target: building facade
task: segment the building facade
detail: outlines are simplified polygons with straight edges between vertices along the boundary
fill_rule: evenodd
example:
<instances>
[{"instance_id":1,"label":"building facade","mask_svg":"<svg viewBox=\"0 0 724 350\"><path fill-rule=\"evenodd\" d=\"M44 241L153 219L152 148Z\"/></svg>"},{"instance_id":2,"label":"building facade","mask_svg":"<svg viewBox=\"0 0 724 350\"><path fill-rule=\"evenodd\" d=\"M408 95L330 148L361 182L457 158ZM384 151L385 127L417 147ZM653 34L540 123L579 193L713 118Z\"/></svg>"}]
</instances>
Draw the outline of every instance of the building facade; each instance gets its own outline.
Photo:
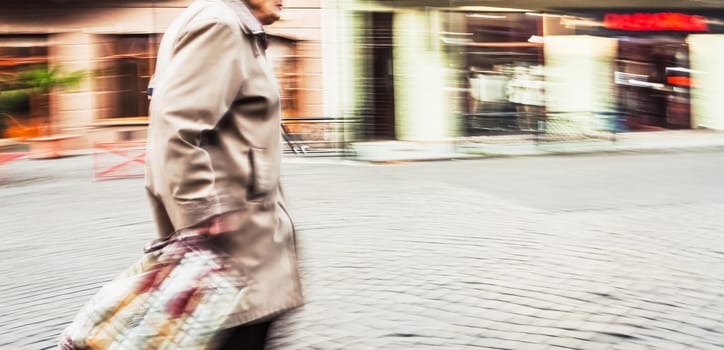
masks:
<instances>
[{"instance_id":1,"label":"building facade","mask_svg":"<svg viewBox=\"0 0 724 350\"><path fill-rule=\"evenodd\" d=\"M266 29L272 38L269 54L275 59L286 117L343 119L351 122L341 131L346 141L401 140L438 142L468 136L551 132L588 134L603 130L617 132L704 128L724 130L724 64L724 4L683 0L630 1L612 0L603 3L590 0L508 0L503 7L486 7L467 0L406 0L384 1L350 0L286 0L283 19ZM29 4L16 0L5 0L0 7L0 78L30 67L42 66L87 73L82 83L17 103L8 111L22 121L44 113L50 116L56 132L85 135L76 147L89 147L92 142L142 137L148 103L144 92L153 68L160 34L191 0L120 1L40 0ZM139 135L116 131L118 125L138 125Z\"/></svg>"},{"instance_id":2,"label":"building facade","mask_svg":"<svg viewBox=\"0 0 724 350\"><path fill-rule=\"evenodd\" d=\"M355 137L364 140L385 140L438 141L467 136L531 133L538 132L580 134L705 128L724 130L723 72L720 63L724 57L724 4L669 0L636 2L610 1L603 4L592 1L507 1L506 8L478 6L469 1L375 1L345 0L330 1L326 11L335 17L337 32L325 41L324 59L334 64L336 73L325 77L325 85L338 87L325 91L327 104L335 113L362 121Z\"/></svg>"},{"instance_id":3,"label":"building facade","mask_svg":"<svg viewBox=\"0 0 724 350\"><path fill-rule=\"evenodd\" d=\"M40 101L31 103L20 98L0 106L18 122L30 124L35 117L49 115L53 134L72 134L81 136L74 139L74 148L91 147L93 142L143 137L148 111L146 88L154 68L156 52L162 34L171 22L192 1L182 0L129 1L125 0L97 1L74 0L66 1L34 1L32 6L20 1L11 0L0 3L0 75L6 83L26 71L45 70L56 72L81 72L84 77L80 83L55 90L37 97ZM282 20L266 28L270 37L269 56L273 59L281 89L285 117L318 117L322 113L320 4L318 0L287 0Z\"/></svg>"}]
</instances>

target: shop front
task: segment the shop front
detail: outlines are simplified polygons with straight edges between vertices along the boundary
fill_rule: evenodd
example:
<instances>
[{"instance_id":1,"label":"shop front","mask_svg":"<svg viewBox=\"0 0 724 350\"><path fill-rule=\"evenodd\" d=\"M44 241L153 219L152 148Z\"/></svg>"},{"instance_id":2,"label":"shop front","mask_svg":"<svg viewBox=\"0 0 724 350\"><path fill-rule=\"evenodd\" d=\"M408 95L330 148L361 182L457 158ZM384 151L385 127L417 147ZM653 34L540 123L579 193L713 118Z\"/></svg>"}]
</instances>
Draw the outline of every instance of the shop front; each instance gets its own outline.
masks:
<instances>
[{"instance_id":1,"label":"shop front","mask_svg":"<svg viewBox=\"0 0 724 350\"><path fill-rule=\"evenodd\" d=\"M470 1L402 1L394 3L362 0L336 2L338 33L328 44L325 54L335 71L328 75L328 86L339 86L324 93L338 115L363 120L364 125L357 138L367 140L439 141L455 137L499 135L540 135L611 138L611 132L706 128L724 130L724 64L724 10L711 6L693 5L685 10L672 10L675 1L661 0L661 8L632 9L627 2L571 1L575 8L559 8L560 1L507 1L504 7L481 6Z\"/></svg>"},{"instance_id":2,"label":"shop front","mask_svg":"<svg viewBox=\"0 0 724 350\"><path fill-rule=\"evenodd\" d=\"M538 122L544 114L544 58L542 41L535 39L543 37L543 24L541 16L513 9L501 9L495 12L485 11L467 11L451 9L444 16L446 31L441 38L445 45L445 49L457 64L457 81L460 89L458 109L461 117L460 133L465 136L493 135L517 133L526 133L537 129Z\"/></svg>"},{"instance_id":3,"label":"shop front","mask_svg":"<svg viewBox=\"0 0 724 350\"><path fill-rule=\"evenodd\" d=\"M724 57L721 49L699 43L703 37L724 44L724 13L715 11L696 12L661 9L632 9L589 12L581 11L573 13L580 20L568 22L575 28L575 34L596 37L614 43L615 49L610 56L612 73L599 76L611 83L610 91L614 94L611 108L616 119L611 125L617 131L649 131L723 126L716 115L706 115L711 110L722 110L716 107L721 103L711 95L722 83L721 69L709 62ZM714 126L704 122L713 118L718 119Z\"/></svg>"}]
</instances>

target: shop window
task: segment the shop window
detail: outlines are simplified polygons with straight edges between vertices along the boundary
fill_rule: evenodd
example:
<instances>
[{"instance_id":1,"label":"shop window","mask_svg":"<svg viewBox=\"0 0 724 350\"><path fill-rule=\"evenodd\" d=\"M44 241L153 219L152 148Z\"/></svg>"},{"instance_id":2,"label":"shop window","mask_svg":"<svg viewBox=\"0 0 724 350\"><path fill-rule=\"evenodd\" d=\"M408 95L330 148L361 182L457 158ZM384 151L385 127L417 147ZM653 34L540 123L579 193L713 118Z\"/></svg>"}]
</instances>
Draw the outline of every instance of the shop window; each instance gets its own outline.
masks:
<instances>
[{"instance_id":1,"label":"shop window","mask_svg":"<svg viewBox=\"0 0 724 350\"><path fill-rule=\"evenodd\" d=\"M101 96L99 118L114 118L147 116L149 103L146 93L148 84L155 68L156 48L161 38L154 35L109 35L104 37L100 47L100 60L98 64L99 68L95 77L95 89ZM270 37L268 53L274 64L276 77L279 83L282 107L285 116L298 116L298 82L299 76L297 66L298 59L295 41L277 37Z\"/></svg>"},{"instance_id":2,"label":"shop window","mask_svg":"<svg viewBox=\"0 0 724 350\"><path fill-rule=\"evenodd\" d=\"M271 59L279 86L282 112L285 117L299 117L299 96L300 84L299 80L301 77L298 70L298 55L296 42L288 39L270 35L267 56Z\"/></svg>"},{"instance_id":3,"label":"shop window","mask_svg":"<svg viewBox=\"0 0 724 350\"><path fill-rule=\"evenodd\" d=\"M48 115L49 107L48 94L30 94L26 93L28 86L33 83L27 80L29 75L23 74L34 70L47 68L48 58L47 37L43 35L1 35L0 40L0 137L15 137L24 138L38 136L41 118Z\"/></svg>"},{"instance_id":4,"label":"shop window","mask_svg":"<svg viewBox=\"0 0 724 350\"><path fill-rule=\"evenodd\" d=\"M443 41L447 46L447 51L460 63L457 67L457 81L461 90L459 107L465 134L471 136L486 134L529 132L534 131L545 114L544 106L543 44L533 39L542 36L542 26L541 17L527 15L523 13L503 13L451 12L446 15L446 32L443 36Z\"/></svg>"},{"instance_id":5,"label":"shop window","mask_svg":"<svg viewBox=\"0 0 724 350\"><path fill-rule=\"evenodd\" d=\"M101 94L99 117L104 118L133 117L140 117L147 116L149 103L146 93L147 87L154 68L154 64L156 56L156 48L159 38L155 35L113 35L105 36L100 45L100 55L99 70L95 77L95 89Z\"/></svg>"}]
</instances>

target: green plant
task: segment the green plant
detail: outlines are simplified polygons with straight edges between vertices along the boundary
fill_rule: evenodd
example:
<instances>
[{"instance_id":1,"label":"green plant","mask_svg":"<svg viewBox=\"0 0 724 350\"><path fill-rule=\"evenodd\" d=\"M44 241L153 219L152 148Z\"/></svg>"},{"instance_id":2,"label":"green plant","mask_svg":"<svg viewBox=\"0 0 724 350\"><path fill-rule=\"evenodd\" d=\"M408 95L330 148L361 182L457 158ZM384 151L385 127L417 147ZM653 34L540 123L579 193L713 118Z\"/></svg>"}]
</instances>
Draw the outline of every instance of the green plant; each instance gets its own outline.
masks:
<instances>
[{"instance_id":1,"label":"green plant","mask_svg":"<svg viewBox=\"0 0 724 350\"><path fill-rule=\"evenodd\" d=\"M25 90L31 94L36 93L47 93L57 87L70 87L76 85L81 82L85 75L83 71L67 72L68 73L61 72L57 69L44 67L42 68L36 68L21 72L18 76L20 82L25 86Z\"/></svg>"},{"instance_id":2,"label":"green plant","mask_svg":"<svg viewBox=\"0 0 724 350\"><path fill-rule=\"evenodd\" d=\"M45 134L54 132L50 116L45 108L41 107L42 101L46 100L49 93L58 88L67 88L75 86L83 80L86 74L82 71L64 72L57 68L50 68L46 66L36 66L0 76L0 112L11 113L9 114L18 113L22 110L29 110L31 116L36 116L41 118L46 126Z\"/></svg>"}]
</instances>

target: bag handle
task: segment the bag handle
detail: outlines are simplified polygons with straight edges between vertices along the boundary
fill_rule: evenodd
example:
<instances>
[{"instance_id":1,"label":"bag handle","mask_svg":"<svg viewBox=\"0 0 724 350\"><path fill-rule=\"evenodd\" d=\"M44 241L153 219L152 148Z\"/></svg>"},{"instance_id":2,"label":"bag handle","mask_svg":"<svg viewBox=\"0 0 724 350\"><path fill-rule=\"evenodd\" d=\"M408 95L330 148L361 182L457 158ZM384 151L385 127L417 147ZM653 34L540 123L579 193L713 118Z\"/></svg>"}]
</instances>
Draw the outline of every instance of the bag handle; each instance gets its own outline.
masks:
<instances>
[{"instance_id":1,"label":"bag handle","mask_svg":"<svg viewBox=\"0 0 724 350\"><path fill-rule=\"evenodd\" d=\"M203 221L194 227L179 230L166 237L157 239L150 242L144 247L144 253L148 253L159 250L174 242L186 240L193 238L205 239L209 237L221 234L229 231L229 225L225 224L232 224L232 220L224 219L229 218L222 214Z\"/></svg>"}]
</instances>

